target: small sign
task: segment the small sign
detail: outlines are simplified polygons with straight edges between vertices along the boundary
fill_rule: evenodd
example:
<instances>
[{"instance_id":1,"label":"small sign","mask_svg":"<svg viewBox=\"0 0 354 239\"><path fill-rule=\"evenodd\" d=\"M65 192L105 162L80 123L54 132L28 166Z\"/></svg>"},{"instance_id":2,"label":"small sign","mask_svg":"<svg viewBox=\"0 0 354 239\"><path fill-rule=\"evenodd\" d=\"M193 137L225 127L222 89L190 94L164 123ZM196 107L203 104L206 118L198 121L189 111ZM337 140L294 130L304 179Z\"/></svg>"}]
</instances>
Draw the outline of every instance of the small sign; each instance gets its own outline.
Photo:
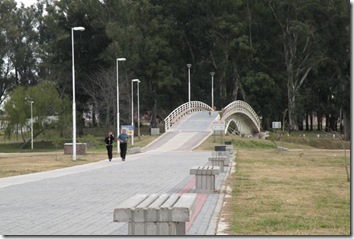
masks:
<instances>
[{"instance_id":1,"label":"small sign","mask_svg":"<svg viewBox=\"0 0 354 239\"><path fill-rule=\"evenodd\" d=\"M214 131L218 130L222 131L225 130L225 122L223 121L213 121L212 124L212 128Z\"/></svg>"},{"instance_id":2,"label":"small sign","mask_svg":"<svg viewBox=\"0 0 354 239\"><path fill-rule=\"evenodd\" d=\"M275 129L280 129L281 127L281 122L272 122L272 128Z\"/></svg>"},{"instance_id":3,"label":"small sign","mask_svg":"<svg viewBox=\"0 0 354 239\"><path fill-rule=\"evenodd\" d=\"M130 125L122 125L121 128L121 130L125 129L127 133L127 135L132 136L134 135L134 126Z\"/></svg>"}]
</instances>

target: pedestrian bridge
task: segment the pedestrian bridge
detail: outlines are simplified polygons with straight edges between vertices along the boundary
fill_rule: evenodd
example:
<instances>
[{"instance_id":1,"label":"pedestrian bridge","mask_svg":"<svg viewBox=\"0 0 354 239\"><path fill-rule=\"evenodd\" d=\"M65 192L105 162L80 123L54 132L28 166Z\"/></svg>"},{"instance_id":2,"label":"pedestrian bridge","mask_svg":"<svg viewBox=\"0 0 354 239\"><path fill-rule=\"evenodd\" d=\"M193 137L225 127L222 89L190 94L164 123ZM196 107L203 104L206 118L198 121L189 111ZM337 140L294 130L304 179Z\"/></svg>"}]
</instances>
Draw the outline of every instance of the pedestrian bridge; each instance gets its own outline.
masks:
<instances>
[{"instance_id":1,"label":"pedestrian bridge","mask_svg":"<svg viewBox=\"0 0 354 239\"><path fill-rule=\"evenodd\" d=\"M218 115L215 119L217 121L223 121L225 124L225 134L250 135L254 135L260 132L260 126L261 122L258 116L251 106L247 103L243 101L237 100L232 102L220 111ZM178 107L168 115L165 119L165 132L172 130L174 125L183 118L188 115L194 112L203 111L214 111L209 105L199 101L193 101L185 103Z\"/></svg>"}]
</instances>

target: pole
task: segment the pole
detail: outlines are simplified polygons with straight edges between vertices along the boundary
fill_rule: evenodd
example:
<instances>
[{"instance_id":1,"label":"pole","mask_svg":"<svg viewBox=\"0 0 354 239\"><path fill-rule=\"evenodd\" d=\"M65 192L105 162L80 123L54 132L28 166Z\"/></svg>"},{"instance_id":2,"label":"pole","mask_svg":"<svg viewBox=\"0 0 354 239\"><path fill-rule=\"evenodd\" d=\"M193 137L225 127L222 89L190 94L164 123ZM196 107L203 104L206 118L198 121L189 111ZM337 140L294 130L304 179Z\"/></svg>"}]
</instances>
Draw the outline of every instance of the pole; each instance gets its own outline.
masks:
<instances>
[{"instance_id":1,"label":"pole","mask_svg":"<svg viewBox=\"0 0 354 239\"><path fill-rule=\"evenodd\" d=\"M119 79L118 62L120 61L124 61L127 59L123 58L117 58L116 61L117 77L117 132L116 130L117 134L117 153L121 152L120 151L118 137L120 133L120 118L119 101Z\"/></svg>"},{"instance_id":2,"label":"pole","mask_svg":"<svg viewBox=\"0 0 354 239\"><path fill-rule=\"evenodd\" d=\"M73 159L75 162L76 158L76 114L75 89L75 73L74 54L74 28L72 28L72 50L72 79L73 97L72 111L73 123L73 147L72 145L73 153Z\"/></svg>"},{"instance_id":3,"label":"pole","mask_svg":"<svg viewBox=\"0 0 354 239\"><path fill-rule=\"evenodd\" d=\"M131 85L131 89L132 101L132 105L131 116L132 120L131 124L133 127L133 132L132 136L131 145L135 144L134 143L134 126L133 111L134 113L133 108L133 100L134 102L133 97L133 84L134 80L132 80Z\"/></svg>"},{"instance_id":4,"label":"pole","mask_svg":"<svg viewBox=\"0 0 354 239\"><path fill-rule=\"evenodd\" d=\"M136 130L134 130L134 126L133 113L134 112L133 107L134 103L133 96L133 84L134 82L138 82L138 85L140 82L140 80L138 79L133 79L131 82L131 89L132 93L131 91L132 97L132 120L133 132ZM134 133L133 133L132 138L132 143L131 145L135 144L134 143ZM139 114L138 112L138 116L139 118ZM139 120L138 118L138 122L139 124ZM139 84L138 86L139 88ZM138 106L139 108L139 105Z\"/></svg>"},{"instance_id":5,"label":"pole","mask_svg":"<svg viewBox=\"0 0 354 239\"><path fill-rule=\"evenodd\" d=\"M35 102L31 101L30 104L31 102L31 150L33 150L33 111L32 104Z\"/></svg>"},{"instance_id":6,"label":"pole","mask_svg":"<svg viewBox=\"0 0 354 239\"><path fill-rule=\"evenodd\" d=\"M78 30L79 31L83 31L86 29L82 27L73 27L72 29L71 27L72 43L72 75L73 101L72 109L73 125L73 159L75 162L76 158L76 108L75 89L75 73L74 54L74 31Z\"/></svg>"},{"instance_id":7,"label":"pole","mask_svg":"<svg viewBox=\"0 0 354 239\"><path fill-rule=\"evenodd\" d=\"M138 100L138 104L137 109L138 107L137 111L138 109L138 137L140 142L140 101L139 97L140 91L140 81L137 82L138 87L137 96Z\"/></svg>"},{"instance_id":8,"label":"pole","mask_svg":"<svg viewBox=\"0 0 354 239\"><path fill-rule=\"evenodd\" d=\"M212 109L214 109L214 78L215 72L210 72L210 74L212 78L212 88L211 92L212 102Z\"/></svg>"},{"instance_id":9,"label":"pole","mask_svg":"<svg viewBox=\"0 0 354 239\"><path fill-rule=\"evenodd\" d=\"M191 90L190 75L190 69L192 65L191 64L187 64L188 70L188 95L189 109L191 108Z\"/></svg>"}]
</instances>

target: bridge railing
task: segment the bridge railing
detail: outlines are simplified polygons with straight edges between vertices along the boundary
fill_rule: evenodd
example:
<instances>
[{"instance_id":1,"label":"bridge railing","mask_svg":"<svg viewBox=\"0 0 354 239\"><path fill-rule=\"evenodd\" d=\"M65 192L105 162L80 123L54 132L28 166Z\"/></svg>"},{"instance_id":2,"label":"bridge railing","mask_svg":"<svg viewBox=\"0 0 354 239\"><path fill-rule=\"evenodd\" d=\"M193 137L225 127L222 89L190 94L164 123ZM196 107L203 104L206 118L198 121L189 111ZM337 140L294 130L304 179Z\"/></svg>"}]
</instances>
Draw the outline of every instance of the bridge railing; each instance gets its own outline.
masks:
<instances>
[{"instance_id":1,"label":"bridge railing","mask_svg":"<svg viewBox=\"0 0 354 239\"><path fill-rule=\"evenodd\" d=\"M230 113L232 113L235 109L239 109L236 111L244 112L244 114L248 115L250 118L254 123L257 126L258 130L260 129L261 121L256 113L251 106L247 103L239 100L237 101L232 102L224 108L222 118L224 118L228 117Z\"/></svg>"},{"instance_id":2,"label":"bridge railing","mask_svg":"<svg viewBox=\"0 0 354 239\"><path fill-rule=\"evenodd\" d=\"M165 132L169 131L172 125L175 123L187 114L198 111L213 111L213 109L208 105L200 101L191 101L189 106L189 102L183 104L178 107L174 110L164 119L165 123Z\"/></svg>"}]
</instances>

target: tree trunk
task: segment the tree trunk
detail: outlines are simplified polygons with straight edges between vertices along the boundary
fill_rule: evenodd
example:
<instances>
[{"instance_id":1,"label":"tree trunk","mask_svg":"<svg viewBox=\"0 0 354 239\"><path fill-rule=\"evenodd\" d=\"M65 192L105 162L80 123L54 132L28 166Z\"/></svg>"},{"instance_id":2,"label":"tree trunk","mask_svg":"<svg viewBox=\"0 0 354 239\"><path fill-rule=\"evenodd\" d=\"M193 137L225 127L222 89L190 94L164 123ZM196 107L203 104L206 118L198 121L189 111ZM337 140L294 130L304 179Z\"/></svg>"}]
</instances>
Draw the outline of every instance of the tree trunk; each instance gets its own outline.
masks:
<instances>
[{"instance_id":1,"label":"tree trunk","mask_svg":"<svg viewBox=\"0 0 354 239\"><path fill-rule=\"evenodd\" d=\"M350 113L349 113L344 110L343 111L343 117L344 133L344 139L346 140L350 140L350 127L351 129L350 120Z\"/></svg>"},{"instance_id":2,"label":"tree trunk","mask_svg":"<svg viewBox=\"0 0 354 239\"><path fill-rule=\"evenodd\" d=\"M150 127L153 128L157 128L157 118L156 120L157 116L156 118L157 112L157 101L155 97L154 102L154 103L151 116Z\"/></svg>"},{"instance_id":3,"label":"tree trunk","mask_svg":"<svg viewBox=\"0 0 354 239\"><path fill-rule=\"evenodd\" d=\"M325 116L325 121L326 121L325 125L326 123L325 127L325 131L328 132L330 131L330 123L329 118L330 120L329 114L326 113Z\"/></svg>"},{"instance_id":4,"label":"tree trunk","mask_svg":"<svg viewBox=\"0 0 354 239\"><path fill-rule=\"evenodd\" d=\"M291 131L295 130L296 132L298 129L297 120L296 111L295 113L296 103L295 93L294 90L293 91L292 87L288 87L288 108L289 126L289 130Z\"/></svg>"}]
</instances>

